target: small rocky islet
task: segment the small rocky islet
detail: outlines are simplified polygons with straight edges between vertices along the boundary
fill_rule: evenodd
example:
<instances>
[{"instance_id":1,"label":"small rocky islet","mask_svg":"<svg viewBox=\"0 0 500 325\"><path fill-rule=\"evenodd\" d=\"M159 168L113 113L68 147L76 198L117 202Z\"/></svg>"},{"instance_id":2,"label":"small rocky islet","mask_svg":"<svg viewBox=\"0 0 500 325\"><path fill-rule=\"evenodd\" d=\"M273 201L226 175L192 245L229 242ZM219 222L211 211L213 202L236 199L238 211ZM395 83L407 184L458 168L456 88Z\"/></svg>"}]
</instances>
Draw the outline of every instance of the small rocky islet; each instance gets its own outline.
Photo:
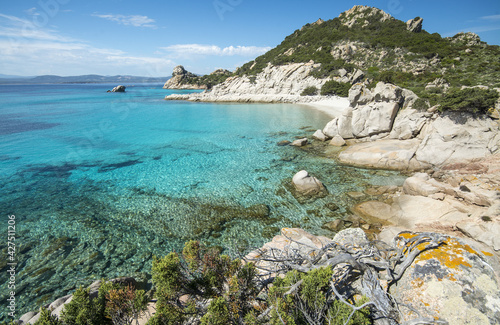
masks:
<instances>
[{"instance_id":1,"label":"small rocky islet","mask_svg":"<svg viewBox=\"0 0 500 325\"><path fill-rule=\"evenodd\" d=\"M353 201L350 210L340 215L334 201L322 207L336 217L324 227L338 233L334 238L313 235L300 228L285 228L269 242L247 256L248 261L267 253L293 249L304 255L338 245L363 251L368 247L382 246L389 250L402 249L416 238L427 238L436 245L421 246L411 261L402 271L396 267L376 268L378 287L402 306L409 306L387 325L420 320L424 324L496 324L500 322L500 240L500 141L498 92L494 101L478 109L446 109L446 92L477 94L476 89L484 90L481 94L488 96L499 91L491 69L479 77L477 86L461 85L457 79L461 72L452 65L454 61L472 60L465 54L477 53L477 60L486 59L492 50L473 33L463 33L441 41L459 45L465 59L459 56L450 63L437 55L431 58L417 55L411 60L404 59L411 51L406 47L372 49L364 40L340 39L327 51L333 60L343 60L348 69L341 66L324 73L322 64L310 58L307 62L289 63L286 58L295 56L296 47L274 49L272 54L281 58L284 64L261 63L269 57L264 56L244 66L235 74L217 73L219 84L202 85L199 78L178 66L165 88L208 89L202 93L167 96L167 100L242 102L287 102L325 106L325 100L330 104L333 119L322 129L300 139L287 139L276 143L281 148L319 152L348 166L401 171L408 175L402 186L373 186L361 192L346 193ZM292 36L299 38L322 25L335 24L341 30L359 31L371 24L391 24L403 28L408 35L426 33L422 28L422 18L415 18L406 23L396 21L391 16L376 8L356 6L332 22L320 20L295 32ZM284 188L300 202L315 201L328 195L328 189L307 169L284 181ZM380 79L381 70L396 67L402 77L409 72L428 91L443 93L443 102L431 105L435 100L428 92L395 85L388 74ZM347 103L333 94L305 96L300 95L308 86L320 90L330 80L351 84ZM220 225L227 221L226 216L238 215L253 218L267 218L270 212L265 204L242 210L237 208L221 211ZM73 244L69 240L55 239L49 251ZM440 73L440 77L425 81L426 72ZM33 323L36 316L32 313L23 316L22 321ZM396 270L400 271L397 282L387 274ZM201 225L200 232L215 230ZM460 90L453 90L446 78ZM383 320L375 320L374 324L386 324ZM369 61L372 56L377 62Z\"/></svg>"}]
</instances>

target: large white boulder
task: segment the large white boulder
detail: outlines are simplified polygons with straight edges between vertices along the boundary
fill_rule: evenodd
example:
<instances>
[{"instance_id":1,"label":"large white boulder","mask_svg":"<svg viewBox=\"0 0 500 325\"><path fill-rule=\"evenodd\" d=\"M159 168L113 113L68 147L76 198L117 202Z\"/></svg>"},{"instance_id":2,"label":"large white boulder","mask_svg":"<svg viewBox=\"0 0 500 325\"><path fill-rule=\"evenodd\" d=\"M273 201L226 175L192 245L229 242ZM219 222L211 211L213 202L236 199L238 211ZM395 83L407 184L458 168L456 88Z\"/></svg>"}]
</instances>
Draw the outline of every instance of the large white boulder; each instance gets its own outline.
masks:
<instances>
[{"instance_id":1,"label":"large white boulder","mask_svg":"<svg viewBox=\"0 0 500 325\"><path fill-rule=\"evenodd\" d=\"M445 164L469 161L476 158L482 158L488 156L500 147L500 140L498 124L488 118L480 119L465 115L459 114L449 114L437 118L426 127L422 131L423 140L416 152L416 159L421 162L427 163L431 165L438 166Z\"/></svg>"},{"instance_id":2,"label":"large white boulder","mask_svg":"<svg viewBox=\"0 0 500 325\"><path fill-rule=\"evenodd\" d=\"M292 181L294 188L300 193L304 195L308 195L318 193L325 191L325 188L321 181L319 181L316 177L310 176L308 172L304 170L301 170L293 176Z\"/></svg>"}]
</instances>

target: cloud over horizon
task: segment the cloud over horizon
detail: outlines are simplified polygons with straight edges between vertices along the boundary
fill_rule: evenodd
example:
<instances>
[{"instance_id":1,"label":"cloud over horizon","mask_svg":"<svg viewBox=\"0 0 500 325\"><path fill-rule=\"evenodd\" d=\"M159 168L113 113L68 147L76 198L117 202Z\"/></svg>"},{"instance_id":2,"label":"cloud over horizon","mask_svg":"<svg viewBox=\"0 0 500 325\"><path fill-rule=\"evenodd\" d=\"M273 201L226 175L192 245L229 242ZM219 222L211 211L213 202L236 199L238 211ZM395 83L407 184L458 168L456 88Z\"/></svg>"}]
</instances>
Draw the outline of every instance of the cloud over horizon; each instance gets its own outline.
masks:
<instances>
[{"instance_id":1,"label":"cloud over horizon","mask_svg":"<svg viewBox=\"0 0 500 325\"><path fill-rule=\"evenodd\" d=\"M149 76L159 76L168 74L175 65L173 61L164 56L135 56L118 49L104 48L92 46L87 42L62 35L56 30L37 26L28 20L18 17L0 14L0 58L0 72L5 74L24 75L56 74L65 75L73 75L93 73L108 74L133 74Z\"/></svg>"},{"instance_id":2,"label":"cloud over horizon","mask_svg":"<svg viewBox=\"0 0 500 325\"><path fill-rule=\"evenodd\" d=\"M254 56L263 54L271 49L271 47L245 46L230 46L222 48L216 45L190 44L178 44L165 47L160 48L165 51L170 52L177 56L190 55L202 55L225 56Z\"/></svg>"},{"instance_id":3,"label":"cloud over horizon","mask_svg":"<svg viewBox=\"0 0 500 325\"><path fill-rule=\"evenodd\" d=\"M104 19L124 25L129 26L139 27L158 28L155 24L155 20L146 16L140 15L132 15L110 14L99 14L95 13L91 16Z\"/></svg>"}]
</instances>

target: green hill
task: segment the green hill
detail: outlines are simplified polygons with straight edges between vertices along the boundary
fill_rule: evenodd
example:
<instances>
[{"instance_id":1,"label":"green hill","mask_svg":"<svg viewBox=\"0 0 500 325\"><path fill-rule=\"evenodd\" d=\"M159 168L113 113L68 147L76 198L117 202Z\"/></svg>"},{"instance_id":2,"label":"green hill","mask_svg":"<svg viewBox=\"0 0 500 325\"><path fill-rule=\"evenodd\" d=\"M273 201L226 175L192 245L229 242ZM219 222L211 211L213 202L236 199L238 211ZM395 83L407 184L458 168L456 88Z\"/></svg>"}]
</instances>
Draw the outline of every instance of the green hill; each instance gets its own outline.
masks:
<instances>
[{"instance_id":1,"label":"green hill","mask_svg":"<svg viewBox=\"0 0 500 325\"><path fill-rule=\"evenodd\" d=\"M437 33L430 33L424 30L417 32L408 30L407 23L393 18L381 10L363 6L356 6L338 17L327 21L319 20L312 24L308 24L288 36L281 44L237 70L238 75L256 75L268 64L279 65L295 62L307 62L311 60L322 64L316 73L316 77L335 77L340 69L352 70L357 68L363 70L369 79L389 81L408 88L416 88L417 92L428 83L441 76L452 86L463 86L484 85L492 87L500 87L500 47L489 45L481 41L477 35L470 33L460 33L451 38L443 38Z\"/></svg>"}]
</instances>

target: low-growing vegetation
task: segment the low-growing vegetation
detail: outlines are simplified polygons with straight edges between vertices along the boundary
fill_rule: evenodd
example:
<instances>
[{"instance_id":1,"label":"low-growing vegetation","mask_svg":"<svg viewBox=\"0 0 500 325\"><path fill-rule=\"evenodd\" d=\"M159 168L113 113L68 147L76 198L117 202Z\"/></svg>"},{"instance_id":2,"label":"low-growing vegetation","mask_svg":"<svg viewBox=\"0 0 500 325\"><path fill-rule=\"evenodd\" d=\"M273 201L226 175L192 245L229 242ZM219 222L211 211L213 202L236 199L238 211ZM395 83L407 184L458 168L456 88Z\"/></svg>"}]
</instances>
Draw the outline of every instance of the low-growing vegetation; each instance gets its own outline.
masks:
<instances>
[{"instance_id":1,"label":"low-growing vegetation","mask_svg":"<svg viewBox=\"0 0 500 325\"><path fill-rule=\"evenodd\" d=\"M182 83L185 84L189 84L202 86L206 86L207 89L211 89L212 87L225 81L232 74L229 72L224 72L222 73L214 73L201 76L188 76L184 78L183 77Z\"/></svg>"},{"instance_id":2,"label":"low-growing vegetation","mask_svg":"<svg viewBox=\"0 0 500 325\"><path fill-rule=\"evenodd\" d=\"M498 100L499 94L496 90L483 89L479 88L470 88L458 89L454 88L447 91L442 97L440 101L440 111L457 111L468 112L476 114L486 114L490 108L494 107L496 101Z\"/></svg>"},{"instance_id":3,"label":"low-growing vegetation","mask_svg":"<svg viewBox=\"0 0 500 325\"><path fill-rule=\"evenodd\" d=\"M312 96L317 95L318 91L317 87L313 86L311 86L306 88L302 91L301 96Z\"/></svg>"},{"instance_id":4,"label":"low-growing vegetation","mask_svg":"<svg viewBox=\"0 0 500 325\"><path fill-rule=\"evenodd\" d=\"M322 87L320 93L322 95L337 95L343 97L347 97L349 92L350 87L351 89L351 84L338 82L334 80L330 80L325 83Z\"/></svg>"}]
</instances>

